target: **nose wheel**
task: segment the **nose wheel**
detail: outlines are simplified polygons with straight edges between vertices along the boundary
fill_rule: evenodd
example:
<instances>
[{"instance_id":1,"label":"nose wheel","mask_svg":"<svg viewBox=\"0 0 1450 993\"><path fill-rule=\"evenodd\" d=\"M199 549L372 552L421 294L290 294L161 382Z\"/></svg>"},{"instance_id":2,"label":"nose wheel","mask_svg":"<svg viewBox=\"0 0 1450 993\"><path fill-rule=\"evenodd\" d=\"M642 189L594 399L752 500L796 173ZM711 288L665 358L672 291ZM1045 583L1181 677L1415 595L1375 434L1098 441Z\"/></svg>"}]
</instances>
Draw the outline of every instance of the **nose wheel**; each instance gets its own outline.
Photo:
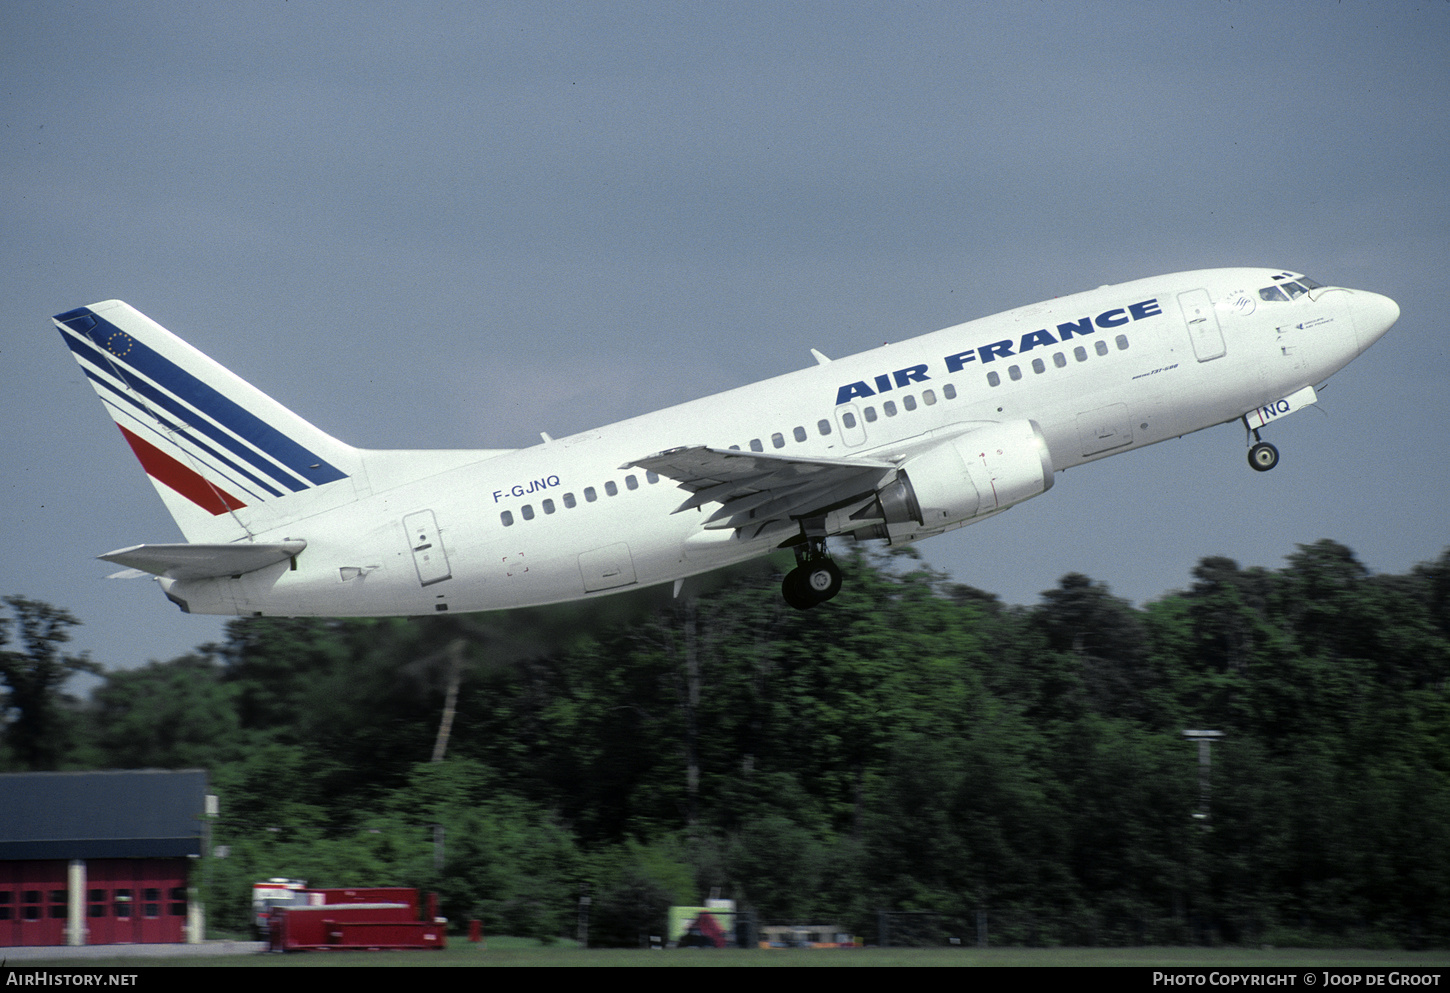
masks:
<instances>
[{"instance_id":1,"label":"nose wheel","mask_svg":"<svg viewBox=\"0 0 1450 993\"><path fill-rule=\"evenodd\" d=\"M1256 471L1265 472L1274 468L1279 463L1279 453L1275 446L1266 442L1258 442L1249 449L1248 456L1249 465Z\"/></svg>"},{"instance_id":2,"label":"nose wheel","mask_svg":"<svg viewBox=\"0 0 1450 993\"><path fill-rule=\"evenodd\" d=\"M1248 462L1252 469L1259 472L1266 472L1274 468L1279 462L1279 452L1275 446L1261 440L1258 429L1252 429L1252 437L1254 442L1248 450Z\"/></svg>"}]
</instances>

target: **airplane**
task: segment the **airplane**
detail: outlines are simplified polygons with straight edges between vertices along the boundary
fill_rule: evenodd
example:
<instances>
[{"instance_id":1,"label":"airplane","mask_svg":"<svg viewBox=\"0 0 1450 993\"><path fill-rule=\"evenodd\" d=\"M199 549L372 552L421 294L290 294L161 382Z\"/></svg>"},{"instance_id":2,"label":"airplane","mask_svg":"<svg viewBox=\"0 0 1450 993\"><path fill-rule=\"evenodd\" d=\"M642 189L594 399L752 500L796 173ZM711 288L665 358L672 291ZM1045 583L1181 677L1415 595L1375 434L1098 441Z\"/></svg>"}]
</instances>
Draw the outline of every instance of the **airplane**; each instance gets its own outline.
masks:
<instances>
[{"instance_id":1,"label":"airplane","mask_svg":"<svg viewBox=\"0 0 1450 993\"><path fill-rule=\"evenodd\" d=\"M123 302L112 300L58 314L53 322L154 485L187 541L124 547L99 558L157 578L167 598L185 612L250 616L379 616L504 609L598 597L637 587L673 583L676 597L689 577L789 548L797 561L782 581L782 595L796 609L815 608L838 594L843 579L826 546L830 538L909 543L982 521L1048 491L1061 471L1217 425L1241 421L1252 469L1270 471L1280 456L1260 431L1317 400L1316 388L1388 331L1400 316L1397 303L1381 294L1321 284L1295 272L1260 267L1181 272L1078 292L832 361L813 348L813 366L701 399L522 449L368 450L348 446L297 415Z\"/></svg>"}]
</instances>

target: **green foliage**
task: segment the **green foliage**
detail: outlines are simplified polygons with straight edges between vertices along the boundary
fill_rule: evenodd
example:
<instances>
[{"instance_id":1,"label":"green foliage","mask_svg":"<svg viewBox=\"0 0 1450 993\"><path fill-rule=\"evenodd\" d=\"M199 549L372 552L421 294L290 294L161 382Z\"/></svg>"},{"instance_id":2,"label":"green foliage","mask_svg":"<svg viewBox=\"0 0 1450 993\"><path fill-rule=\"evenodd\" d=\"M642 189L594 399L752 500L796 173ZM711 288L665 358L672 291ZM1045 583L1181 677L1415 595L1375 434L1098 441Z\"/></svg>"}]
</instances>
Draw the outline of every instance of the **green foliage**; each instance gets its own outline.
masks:
<instances>
[{"instance_id":1,"label":"green foliage","mask_svg":"<svg viewBox=\"0 0 1450 993\"><path fill-rule=\"evenodd\" d=\"M806 613L782 605L777 576L752 569L720 574L700 598L675 601L654 593L512 614L373 621L237 620L223 646L107 678L78 727L71 763L210 767L223 810L214 836L230 853L208 865L213 921L243 928L252 880L290 874L320 885L412 885L436 891L457 929L476 917L489 933L572 938L587 895L591 943L632 946L663 928L665 908L720 892L763 921L796 919L875 936L880 910L909 912L917 935L973 937L984 922L992 944L1079 945L1294 941L1445 946L1450 931L1450 552L1404 576L1372 576L1347 548L1325 541L1298 549L1280 570L1244 569L1224 557L1201 560L1186 590L1137 608L1086 576L1068 574L1033 607L1014 607L927 570L913 555L843 557L848 582L836 601ZM70 664L54 651L72 617L13 597L26 634L11 698L11 745L19 755L23 672ZM1182 730L1216 728L1208 818L1202 818L1197 749ZM444 698L458 686L443 762L424 761L440 746Z\"/></svg>"},{"instance_id":2,"label":"green foliage","mask_svg":"<svg viewBox=\"0 0 1450 993\"><path fill-rule=\"evenodd\" d=\"M224 682L224 668L211 655L193 654L164 663L154 661L141 668L110 673L104 685L93 693L94 744L113 766L121 768L191 768L214 767L236 759L245 754L235 702L235 686Z\"/></svg>"},{"instance_id":3,"label":"green foliage","mask_svg":"<svg viewBox=\"0 0 1450 993\"><path fill-rule=\"evenodd\" d=\"M71 730L68 712L75 704L74 699L66 695L63 688L73 674L99 672L99 667L85 656L64 655L59 648L70 638L69 629L81 623L66 610L14 594L4 599L13 617L0 616L0 679L6 690L0 713L0 723L4 732L4 743L19 768L35 770L54 769L68 746ZM19 636L19 650L7 649L13 629Z\"/></svg>"}]
</instances>

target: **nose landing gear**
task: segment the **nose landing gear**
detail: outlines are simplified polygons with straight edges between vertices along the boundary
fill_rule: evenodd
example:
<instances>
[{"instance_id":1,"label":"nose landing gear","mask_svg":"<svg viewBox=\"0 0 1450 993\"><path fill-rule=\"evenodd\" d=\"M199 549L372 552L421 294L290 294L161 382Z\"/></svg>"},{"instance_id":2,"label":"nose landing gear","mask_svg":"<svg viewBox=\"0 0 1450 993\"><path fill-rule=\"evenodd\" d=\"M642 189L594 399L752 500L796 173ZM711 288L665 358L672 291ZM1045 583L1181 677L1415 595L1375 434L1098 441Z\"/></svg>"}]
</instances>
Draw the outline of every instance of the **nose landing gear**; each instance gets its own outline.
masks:
<instances>
[{"instance_id":1,"label":"nose landing gear","mask_svg":"<svg viewBox=\"0 0 1450 993\"><path fill-rule=\"evenodd\" d=\"M1274 468L1279 463L1279 453L1275 446L1261 440L1258 429L1252 429L1253 444L1248 450L1248 460L1250 467L1259 472L1266 472Z\"/></svg>"},{"instance_id":2,"label":"nose landing gear","mask_svg":"<svg viewBox=\"0 0 1450 993\"><path fill-rule=\"evenodd\" d=\"M1256 471L1264 472L1271 470L1278 464L1279 454L1275 446L1266 442L1258 442L1249 449L1248 458L1249 465Z\"/></svg>"}]
</instances>

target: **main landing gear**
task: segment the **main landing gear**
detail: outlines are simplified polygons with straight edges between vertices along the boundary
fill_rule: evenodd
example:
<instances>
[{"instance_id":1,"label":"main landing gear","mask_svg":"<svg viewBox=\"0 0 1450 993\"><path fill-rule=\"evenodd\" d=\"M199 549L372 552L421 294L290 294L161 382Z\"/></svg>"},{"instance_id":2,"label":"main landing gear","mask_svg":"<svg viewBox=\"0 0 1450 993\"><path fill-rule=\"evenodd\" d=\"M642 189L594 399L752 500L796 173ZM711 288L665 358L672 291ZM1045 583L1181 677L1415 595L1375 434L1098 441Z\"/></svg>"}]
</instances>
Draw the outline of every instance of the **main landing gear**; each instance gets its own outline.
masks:
<instances>
[{"instance_id":1,"label":"main landing gear","mask_svg":"<svg viewBox=\"0 0 1450 993\"><path fill-rule=\"evenodd\" d=\"M840 570L830 558L825 548L824 536L813 537L806 534L804 542L795 547L797 567L787 574L782 583L782 595L789 605L800 610L806 610L825 602L838 594L842 586L843 578Z\"/></svg>"},{"instance_id":2,"label":"main landing gear","mask_svg":"<svg viewBox=\"0 0 1450 993\"><path fill-rule=\"evenodd\" d=\"M1279 454L1277 448L1271 444L1260 440L1258 429L1252 429L1252 435L1255 443L1248 449L1248 464L1257 472L1265 472L1274 468L1279 463Z\"/></svg>"}]
</instances>

